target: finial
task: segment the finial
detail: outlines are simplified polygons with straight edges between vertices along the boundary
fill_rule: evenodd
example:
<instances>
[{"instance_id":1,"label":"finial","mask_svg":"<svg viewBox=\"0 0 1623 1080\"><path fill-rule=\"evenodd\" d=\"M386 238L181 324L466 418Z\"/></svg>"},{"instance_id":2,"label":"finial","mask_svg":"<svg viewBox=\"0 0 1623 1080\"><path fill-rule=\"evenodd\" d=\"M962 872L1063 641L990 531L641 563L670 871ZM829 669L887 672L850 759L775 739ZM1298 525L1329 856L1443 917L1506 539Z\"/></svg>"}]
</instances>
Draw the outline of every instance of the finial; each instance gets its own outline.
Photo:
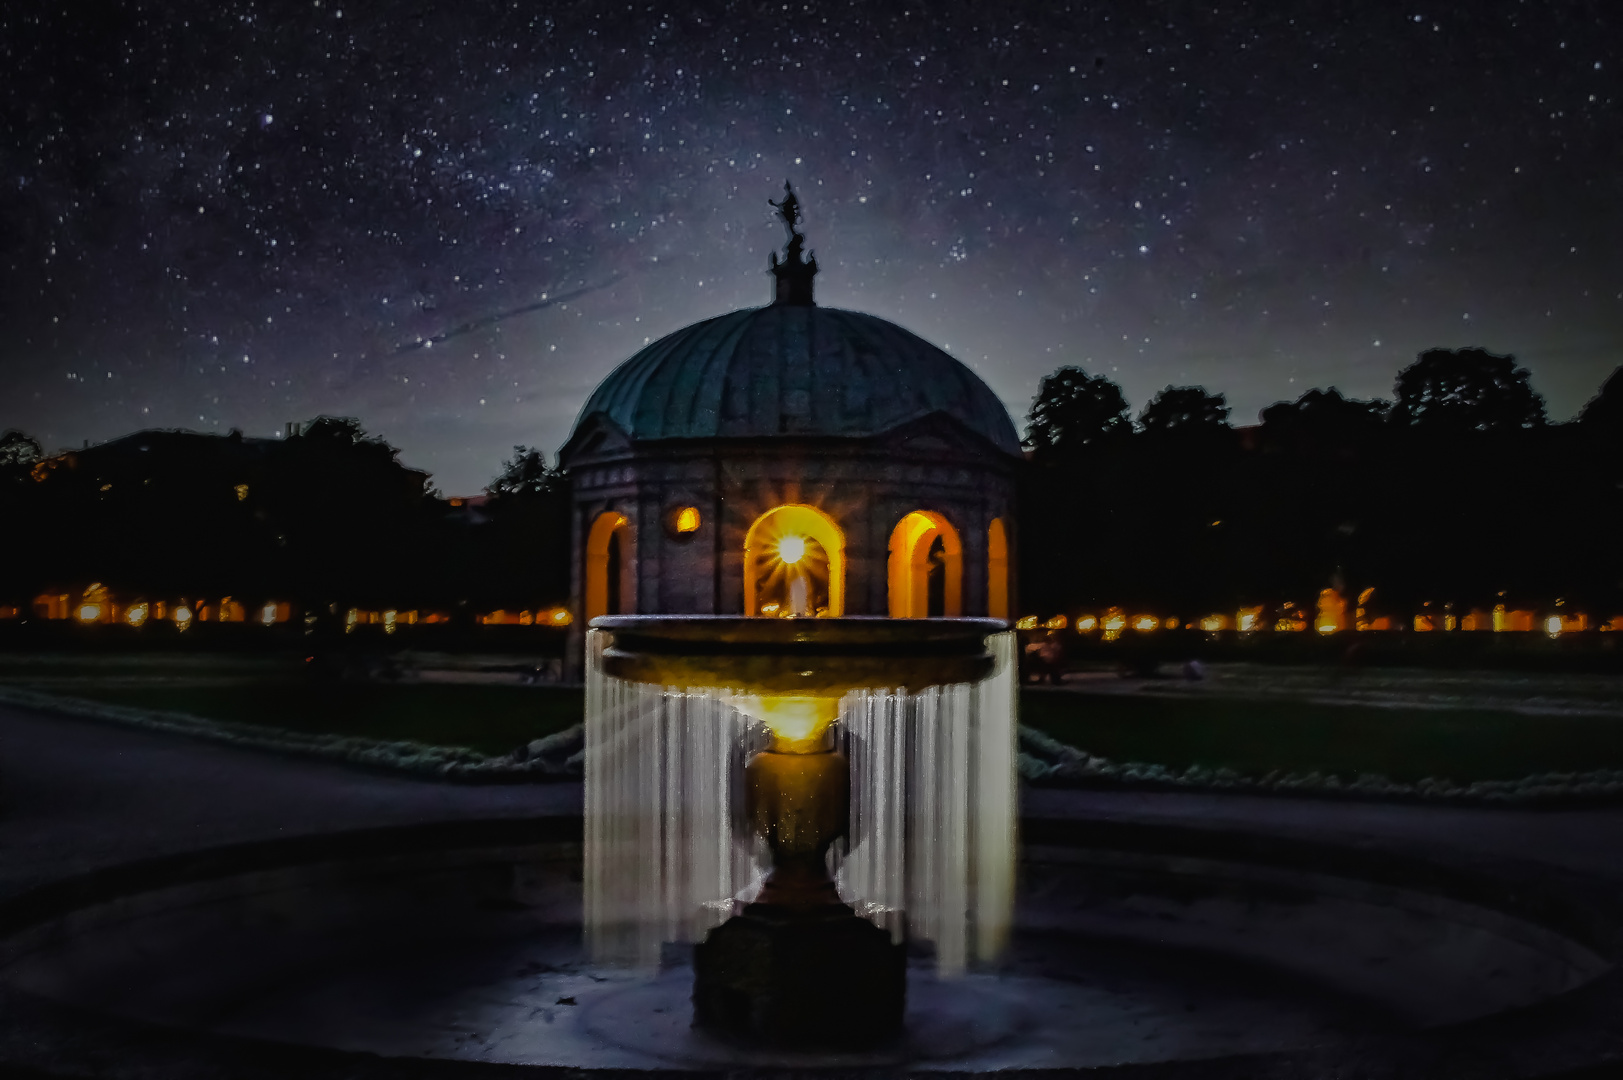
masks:
<instances>
[{"instance_id":1,"label":"finial","mask_svg":"<svg viewBox=\"0 0 1623 1080\"><path fill-rule=\"evenodd\" d=\"M795 227L802 219L799 201L787 179L784 184L785 196L781 201L768 200L778 213L789 234L784 257L780 260L775 250L770 256L770 269L776 279L775 303L808 306L813 305L812 279L817 272L815 256L803 258L806 236Z\"/></svg>"}]
</instances>

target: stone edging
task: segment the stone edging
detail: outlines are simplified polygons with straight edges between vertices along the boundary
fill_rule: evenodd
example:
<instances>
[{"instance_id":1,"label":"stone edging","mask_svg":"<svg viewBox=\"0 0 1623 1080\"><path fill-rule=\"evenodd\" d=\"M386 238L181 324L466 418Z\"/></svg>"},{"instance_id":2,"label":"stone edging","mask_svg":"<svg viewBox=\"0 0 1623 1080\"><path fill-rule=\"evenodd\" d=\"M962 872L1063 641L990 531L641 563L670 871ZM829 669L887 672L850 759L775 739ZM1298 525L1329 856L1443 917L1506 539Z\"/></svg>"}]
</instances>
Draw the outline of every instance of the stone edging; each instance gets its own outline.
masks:
<instances>
[{"instance_id":1,"label":"stone edging","mask_svg":"<svg viewBox=\"0 0 1623 1080\"><path fill-rule=\"evenodd\" d=\"M1377 774L1365 774L1349 782L1333 774L1272 772L1254 777L1226 768L1212 768L1196 765L1181 769L1146 763L1116 763L1064 743L1038 730L1020 726L1018 765L1022 780L1061 785L1128 786L1147 789L1345 797L1387 800L1528 805L1623 799L1623 770L1596 770L1578 773L1541 773L1514 780L1485 780L1463 784L1442 778L1427 778L1414 783L1398 782Z\"/></svg>"}]
</instances>

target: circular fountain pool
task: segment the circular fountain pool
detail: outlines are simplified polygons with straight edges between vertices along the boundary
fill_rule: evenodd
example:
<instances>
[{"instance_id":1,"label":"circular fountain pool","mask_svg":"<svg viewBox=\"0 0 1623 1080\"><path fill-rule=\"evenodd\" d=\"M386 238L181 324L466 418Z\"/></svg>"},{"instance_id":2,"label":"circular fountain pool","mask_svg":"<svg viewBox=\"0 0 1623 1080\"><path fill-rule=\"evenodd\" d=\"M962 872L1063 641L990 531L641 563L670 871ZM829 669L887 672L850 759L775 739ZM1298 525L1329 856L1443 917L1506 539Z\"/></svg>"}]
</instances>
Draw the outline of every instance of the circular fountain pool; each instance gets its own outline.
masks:
<instances>
[{"instance_id":1,"label":"circular fountain pool","mask_svg":"<svg viewBox=\"0 0 1623 1080\"><path fill-rule=\"evenodd\" d=\"M118 868L42 890L7 905L0 984L6 1001L0 1050L18 1065L80 1073L86 1055L131 1075L185 1059L196 1075L231 1075L275 1046L287 1070L311 1075L355 1069L358 1055L424 1059L592 1069L683 1069L901 1066L965 1072L1137 1065L1212 1075L1257 1076L1259 1054L1296 1076L1358 1060L1386 1062L1389 1075L1437 1075L1438 1058L1519 1063L1511 1076L1568 1068L1609 1052L1585 1017L1619 998L1611 927L1555 891L1350 852L1192 830L1027 821L1015 936L999 969L940 981L924 956L910 971L907 1035L867 1054L796 1054L730 1045L690 1028L688 954L673 947L656 973L593 966L581 946L579 820L546 819L395 830L258 845Z\"/></svg>"}]
</instances>

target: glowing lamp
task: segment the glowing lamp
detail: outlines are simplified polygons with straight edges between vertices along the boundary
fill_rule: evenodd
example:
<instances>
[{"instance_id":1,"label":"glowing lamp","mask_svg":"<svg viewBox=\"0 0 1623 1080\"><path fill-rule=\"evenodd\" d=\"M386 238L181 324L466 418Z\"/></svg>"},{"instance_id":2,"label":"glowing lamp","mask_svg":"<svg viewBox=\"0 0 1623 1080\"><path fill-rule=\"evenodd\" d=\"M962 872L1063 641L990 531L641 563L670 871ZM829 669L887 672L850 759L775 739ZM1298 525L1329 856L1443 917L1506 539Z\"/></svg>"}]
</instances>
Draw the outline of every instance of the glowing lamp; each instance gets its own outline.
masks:
<instances>
[{"instance_id":1,"label":"glowing lamp","mask_svg":"<svg viewBox=\"0 0 1623 1080\"><path fill-rule=\"evenodd\" d=\"M1098 626L1098 622L1097 618L1091 615L1085 615L1078 618L1076 624L1076 628L1078 632L1086 632L1095 630Z\"/></svg>"},{"instance_id":2,"label":"glowing lamp","mask_svg":"<svg viewBox=\"0 0 1623 1080\"><path fill-rule=\"evenodd\" d=\"M260 619L263 624L267 626L273 625L276 621L277 611L277 606L275 601L265 603L260 613Z\"/></svg>"},{"instance_id":3,"label":"glowing lamp","mask_svg":"<svg viewBox=\"0 0 1623 1080\"><path fill-rule=\"evenodd\" d=\"M125 620L130 626L138 627L144 624L149 614L148 603L140 602L130 606L125 613Z\"/></svg>"},{"instance_id":4,"label":"glowing lamp","mask_svg":"<svg viewBox=\"0 0 1623 1080\"><path fill-rule=\"evenodd\" d=\"M680 535L690 534L697 531L700 526L701 520L700 514L697 508L689 506L679 510L674 517L674 531Z\"/></svg>"},{"instance_id":5,"label":"glowing lamp","mask_svg":"<svg viewBox=\"0 0 1623 1080\"><path fill-rule=\"evenodd\" d=\"M88 603L83 605L78 609L77 618L84 623L93 623L100 618L102 609L100 604Z\"/></svg>"},{"instance_id":6,"label":"glowing lamp","mask_svg":"<svg viewBox=\"0 0 1623 1080\"><path fill-rule=\"evenodd\" d=\"M1156 630L1159 624L1156 617L1149 615L1140 615L1133 618L1133 628L1140 631L1151 631Z\"/></svg>"},{"instance_id":7,"label":"glowing lamp","mask_svg":"<svg viewBox=\"0 0 1623 1080\"><path fill-rule=\"evenodd\" d=\"M184 630L190 626L194 617L192 610L186 604L181 604L176 606L173 613L173 618L179 629Z\"/></svg>"},{"instance_id":8,"label":"glowing lamp","mask_svg":"<svg viewBox=\"0 0 1623 1080\"><path fill-rule=\"evenodd\" d=\"M550 621L553 625L562 626L570 625L572 621L572 615L568 610L561 608L557 608L552 610L549 616Z\"/></svg>"},{"instance_id":9,"label":"glowing lamp","mask_svg":"<svg viewBox=\"0 0 1623 1080\"><path fill-rule=\"evenodd\" d=\"M1563 628L1562 619L1558 616L1550 616L1546 621L1546 629L1550 636L1555 636L1561 633Z\"/></svg>"},{"instance_id":10,"label":"glowing lamp","mask_svg":"<svg viewBox=\"0 0 1623 1080\"><path fill-rule=\"evenodd\" d=\"M780 539L777 546L778 557L784 564L793 565L799 563L806 553L805 542L803 537L791 534Z\"/></svg>"}]
</instances>

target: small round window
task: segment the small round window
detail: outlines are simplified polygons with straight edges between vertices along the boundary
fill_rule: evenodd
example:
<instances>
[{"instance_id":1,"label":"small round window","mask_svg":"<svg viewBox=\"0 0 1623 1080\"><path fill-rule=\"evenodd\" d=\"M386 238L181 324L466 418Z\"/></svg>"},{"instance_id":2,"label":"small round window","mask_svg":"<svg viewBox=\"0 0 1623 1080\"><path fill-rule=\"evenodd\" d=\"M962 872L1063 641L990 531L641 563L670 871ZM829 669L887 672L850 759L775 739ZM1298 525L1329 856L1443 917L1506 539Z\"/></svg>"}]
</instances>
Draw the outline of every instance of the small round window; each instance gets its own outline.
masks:
<instances>
[{"instance_id":1,"label":"small round window","mask_svg":"<svg viewBox=\"0 0 1623 1080\"><path fill-rule=\"evenodd\" d=\"M678 509L672 516L672 529L677 536L688 536L696 532L700 528L701 518L699 510L695 507L689 506Z\"/></svg>"}]
</instances>

